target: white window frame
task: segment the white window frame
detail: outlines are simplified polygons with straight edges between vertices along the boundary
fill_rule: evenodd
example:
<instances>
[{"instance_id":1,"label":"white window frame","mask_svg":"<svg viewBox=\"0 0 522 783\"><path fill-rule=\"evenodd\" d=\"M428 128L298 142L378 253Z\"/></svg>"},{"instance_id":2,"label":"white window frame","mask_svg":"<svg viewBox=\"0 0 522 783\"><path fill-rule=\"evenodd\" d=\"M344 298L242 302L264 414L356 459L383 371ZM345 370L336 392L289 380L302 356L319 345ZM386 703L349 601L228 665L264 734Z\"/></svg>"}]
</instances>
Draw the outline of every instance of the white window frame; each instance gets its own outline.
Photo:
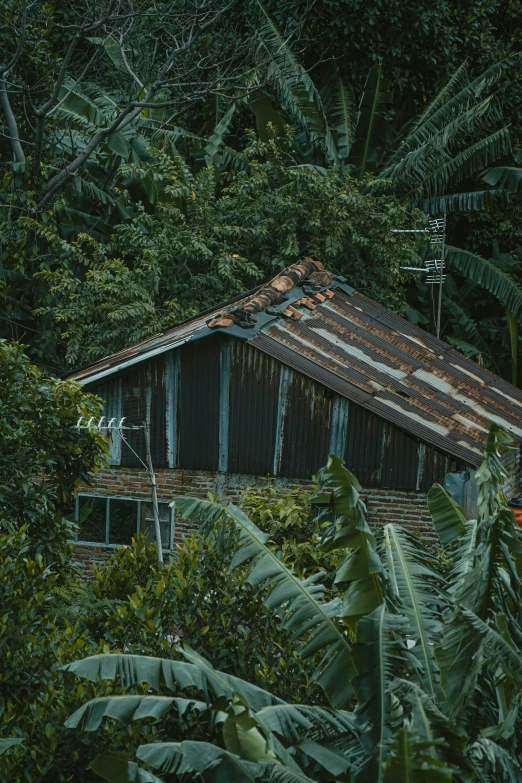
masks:
<instances>
[{"instance_id":1,"label":"white window frame","mask_svg":"<svg viewBox=\"0 0 522 783\"><path fill-rule=\"evenodd\" d=\"M142 532L140 527L142 504L151 504L153 500L119 495L106 495L99 493L82 493L78 494L75 500L75 512L74 517L76 522L79 523L80 509L80 503L81 499L99 498L106 501L105 520L105 542L95 542L79 539L77 533L73 543L85 546L112 548L116 549L117 547L128 546L131 544L119 544L109 543L110 539L110 500L117 500L132 501L137 504L136 525L136 534ZM173 507L170 508L170 527L169 544L168 548L163 548L163 552L171 552L174 547L175 521L175 511ZM158 500L159 505L168 504L168 501Z\"/></svg>"}]
</instances>

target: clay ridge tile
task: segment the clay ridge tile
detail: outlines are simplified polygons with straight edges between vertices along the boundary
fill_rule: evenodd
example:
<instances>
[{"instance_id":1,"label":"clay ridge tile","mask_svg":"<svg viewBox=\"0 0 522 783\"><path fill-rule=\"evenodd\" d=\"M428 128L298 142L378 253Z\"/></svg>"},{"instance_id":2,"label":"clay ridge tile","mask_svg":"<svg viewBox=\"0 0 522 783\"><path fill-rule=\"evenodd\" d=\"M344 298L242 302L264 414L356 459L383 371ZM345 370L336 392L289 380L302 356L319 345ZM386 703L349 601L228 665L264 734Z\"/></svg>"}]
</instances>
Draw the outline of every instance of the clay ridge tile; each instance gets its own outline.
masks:
<instances>
[{"instance_id":1,"label":"clay ridge tile","mask_svg":"<svg viewBox=\"0 0 522 783\"><path fill-rule=\"evenodd\" d=\"M260 288L257 292L228 310L215 316L207 322L209 328L228 327L236 323L243 325L253 325L252 315L263 311L270 306L279 304L283 301L285 296L294 286L306 283L310 285L325 286L332 282L332 275L325 270L322 263L307 257L289 266L267 283Z\"/></svg>"}]
</instances>

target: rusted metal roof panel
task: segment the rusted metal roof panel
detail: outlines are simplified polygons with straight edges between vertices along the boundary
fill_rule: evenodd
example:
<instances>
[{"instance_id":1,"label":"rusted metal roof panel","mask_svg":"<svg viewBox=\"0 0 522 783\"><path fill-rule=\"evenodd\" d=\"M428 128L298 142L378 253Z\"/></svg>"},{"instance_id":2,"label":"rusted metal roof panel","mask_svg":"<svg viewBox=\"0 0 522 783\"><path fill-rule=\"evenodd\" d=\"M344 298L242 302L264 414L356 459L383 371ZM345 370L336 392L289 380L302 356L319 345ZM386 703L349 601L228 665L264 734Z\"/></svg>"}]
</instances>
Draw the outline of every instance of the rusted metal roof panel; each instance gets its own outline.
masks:
<instances>
[{"instance_id":1,"label":"rusted metal roof panel","mask_svg":"<svg viewBox=\"0 0 522 783\"><path fill-rule=\"evenodd\" d=\"M480 463L490 422L495 421L508 429L516 441L522 441L522 392L460 354L450 346L335 279L316 262L306 259L290 267L256 292L215 309L104 360L72 377L87 384L176 348L210 336L214 330L242 340L394 425L410 436L470 465ZM239 385L246 389L247 380L230 376L230 399L234 401L229 413L230 433L227 457L230 467L239 461L239 430L246 421L236 393ZM267 441L259 440L261 452L267 453L258 457L265 468L268 463L268 444L272 440L273 410L266 400L259 403L268 426ZM213 411L209 384L204 371L201 377L206 390L198 392L194 381L193 394L203 394L205 404ZM268 389L250 389L250 396L268 394ZM254 466L255 456L241 457ZM423 474L428 475L431 469L427 460Z\"/></svg>"}]
</instances>

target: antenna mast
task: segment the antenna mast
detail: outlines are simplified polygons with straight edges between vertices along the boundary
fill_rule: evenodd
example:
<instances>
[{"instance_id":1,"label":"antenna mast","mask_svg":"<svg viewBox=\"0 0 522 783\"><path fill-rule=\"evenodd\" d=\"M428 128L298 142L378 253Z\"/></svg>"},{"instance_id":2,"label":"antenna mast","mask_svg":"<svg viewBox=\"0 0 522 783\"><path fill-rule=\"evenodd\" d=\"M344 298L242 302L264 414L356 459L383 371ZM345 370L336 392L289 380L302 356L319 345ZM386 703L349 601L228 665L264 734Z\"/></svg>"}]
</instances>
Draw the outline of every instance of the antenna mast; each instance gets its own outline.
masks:
<instances>
[{"instance_id":1,"label":"antenna mast","mask_svg":"<svg viewBox=\"0 0 522 783\"><path fill-rule=\"evenodd\" d=\"M435 257L424 261L424 267L400 267L403 269L427 274L425 281L427 285L434 285L438 286L438 290L436 320L436 335L440 340L442 302L443 284L446 278L444 261L445 251L446 213L444 213L443 217L430 220L426 229L406 230L408 229L395 230L391 233L418 233L429 234L429 243Z\"/></svg>"}]
</instances>

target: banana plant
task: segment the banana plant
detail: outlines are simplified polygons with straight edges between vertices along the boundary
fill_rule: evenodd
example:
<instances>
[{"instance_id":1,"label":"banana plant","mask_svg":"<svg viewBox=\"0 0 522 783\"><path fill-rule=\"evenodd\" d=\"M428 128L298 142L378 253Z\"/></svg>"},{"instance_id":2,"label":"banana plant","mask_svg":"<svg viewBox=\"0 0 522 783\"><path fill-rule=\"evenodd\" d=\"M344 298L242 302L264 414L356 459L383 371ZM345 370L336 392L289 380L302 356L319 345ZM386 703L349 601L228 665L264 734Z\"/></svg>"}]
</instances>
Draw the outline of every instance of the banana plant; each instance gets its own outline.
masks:
<instances>
[{"instance_id":1,"label":"banana plant","mask_svg":"<svg viewBox=\"0 0 522 783\"><path fill-rule=\"evenodd\" d=\"M231 567L246 566L249 581L261 590L275 617L300 644L301 655L310 656L331 704L330 708L288 703L241 679L220 672L193 650L179 647L173 661L119 653L98 655L67 665L68 671L86 679L117 681L125 694L101 697L83 705L68 721L69 728L96 731L107 717L127 723L149 717L161 722L169 710L206 725L208 737L202 741L175 739L140 746L135 760L117 753L105 753L93 761L91 768L108 781L158 781L162 775L196 775L210 781L332 781L360 783L388 783L399 780L439 783L443 781L519 781L522 774L522 722L520 712L522 677L522 624L519 565L522 538L502 492L506 476L501 455L512 447L507 432L492 424L476 480L479 487L477 521L469 520L441 485L433 486L427 500L444 554L443 565L413 534L389 522L376 535L369 529L360 485L338 457L332 456L316 476L317 492L312 497L325 531L322 550L338 554L336 579L344 598L326 602L319 574L300 580L269 545L268 538L237 506L216 501L176 498L177 513L201 524L202 533L217 545L235 549Z\"/></svg>"}]
</instances>

